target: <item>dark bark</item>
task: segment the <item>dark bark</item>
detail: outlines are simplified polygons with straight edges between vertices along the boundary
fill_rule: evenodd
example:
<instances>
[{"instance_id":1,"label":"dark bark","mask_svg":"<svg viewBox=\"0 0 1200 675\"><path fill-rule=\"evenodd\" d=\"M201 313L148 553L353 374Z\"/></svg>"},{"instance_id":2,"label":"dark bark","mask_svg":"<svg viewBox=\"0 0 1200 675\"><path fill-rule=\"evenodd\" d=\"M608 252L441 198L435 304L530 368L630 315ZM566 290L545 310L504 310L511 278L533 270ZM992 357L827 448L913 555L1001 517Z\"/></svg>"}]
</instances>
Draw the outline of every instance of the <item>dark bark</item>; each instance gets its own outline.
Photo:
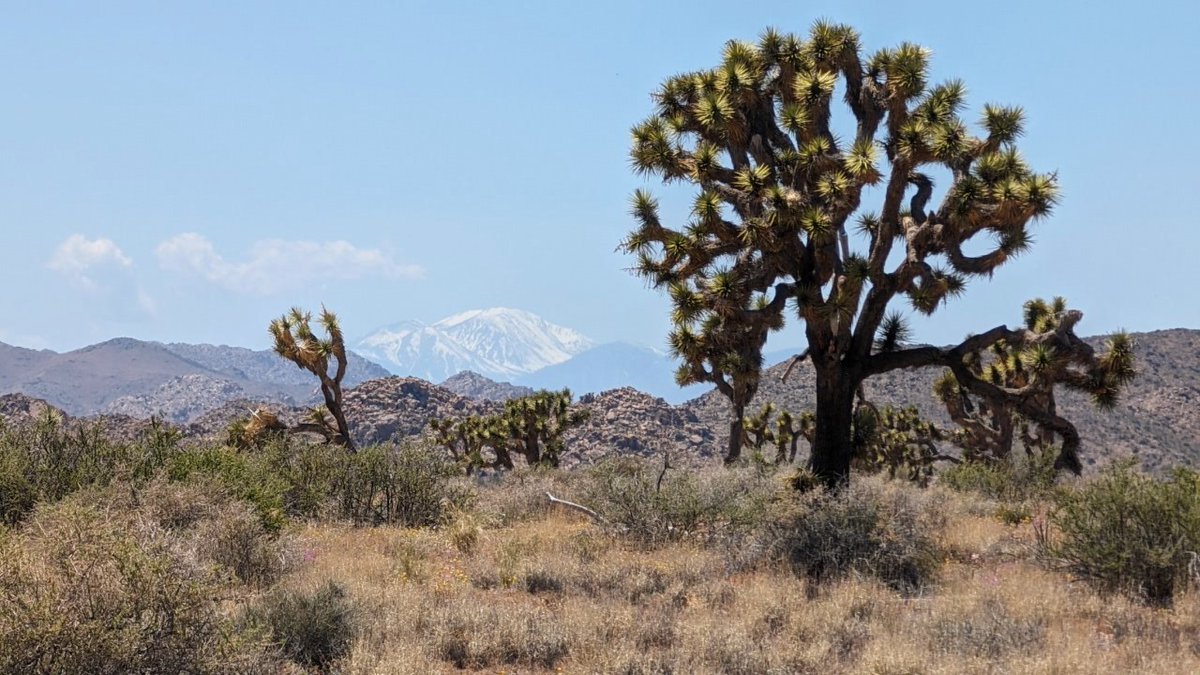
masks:
<instances>
[{"instance_id":1,"label":"dark bark","mask_svg":"<svg viewBox=\"0 0 1200 675\"><path fill-rule=\"evenodd\" d=\"M724 463L729 464L733 463L739 460L744 437L743 408L735 408L734 413L734 419L730 422L729 437L726 457L724 459Z\"/></svg>"},{"instance_id":2,"label":"dark bark","mask_svg":"<svg viewBox=\"0 0 1200 675\"><path fill-rule=\"evenodd\" d=\"M725 464L732 464L742 458L742 445L745 441L745 423L746 405L733 405L733 418L730 422L730 443L725 451Z\"/></svg>"},{"instance_id":3,"label":"dark bark","mask_svg":"<svg viewBox=\"0 0 1200 675\"><path fill-rule=\"evenodd\" d=\"M326 377L322 383L322 391L327 408L333 416L337 424L340 438L336 440L350 452L355 453L357 449L350 435L346 418L342 406L342 397L340 387L337 381L333 381Z\"/></svg>"},{"instance_id":4,"label":"dark bark","mask_svg":"<svg viewBox=\"0 0 1200 675\"><path fill-rule=\"evenodd\" d=\"M816 421L809 469L828 489L837 490L849 483L850 469L853 452L852 429L854 395L858 382L837 363L818 366L816 373Z\"/></svg>"}]
</instances>

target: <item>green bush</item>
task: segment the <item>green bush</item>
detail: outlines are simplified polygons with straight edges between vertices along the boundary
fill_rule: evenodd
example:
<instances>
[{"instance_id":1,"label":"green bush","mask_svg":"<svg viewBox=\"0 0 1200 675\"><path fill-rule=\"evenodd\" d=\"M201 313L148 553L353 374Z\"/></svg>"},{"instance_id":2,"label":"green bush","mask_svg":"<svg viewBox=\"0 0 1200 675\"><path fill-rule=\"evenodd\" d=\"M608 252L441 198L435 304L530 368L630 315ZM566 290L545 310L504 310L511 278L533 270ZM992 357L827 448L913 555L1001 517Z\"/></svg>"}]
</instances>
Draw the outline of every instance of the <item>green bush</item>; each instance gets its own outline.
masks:
<instances>
[{"instance_id":1,"label":"green bush","mask_svg":"<svg viewBox=\"0 0 1200 675\"><path fill-rule=\"evenodd\" d=\"M122 496L116 498L109 496L106 502L116 509L132 512L143 522L157 526L191 550L204 563L225 571L242 583L260 587L270 586L290 569L293 558L291 540L287 535L268 530L251 504L228 496L221 484L197 479L186 483L171 483L161 480L151 483L132 495L116 486L110 491Z\"/></svg>"},{"instance_id":2,"label":"green bush","mask_svg":"<svg viewBox=\"0 0 1200 675\"><path fill-rule=\"evenodd\" d=\"M937 533L944 524L939 494L903 485L886 485L878 479L864 477L838 494L815 491L798 496L786 514L764 528L762 548L770 557L787 561L799 575L819 583L853 573L871 575L899 590L916 591L932 582L942 556L936 543Z\"/></svg>"},{"instance_id":3,"label":"green bush","mask_svg":"<svg viewBox=\"0 0 1200 675\"><path fill-rule=\"evenodd\" d=\"M67 424L55 410L47 409L40 417L26 424L0 426L0 518L11 524L19 521L40 501L57 501L85 487L107 484L117 477L126 465L130 452L130 447L112 443L105 439L99 426L80 423Z\"/></svg>"},{"instance_id":4,"label":"green bush","mask_svg":"<svg viewBox=\"0 0 1200 675\"><path fill-rule=\"evenodd\" d=\"M943 468L938 474L940 483L956 491L979 494L991 499L1016 502L1046 497L1053 492L1056 482L1057 471L1054 467L1054 452L1048 452L1003 462L966 461Z\"/></svg>"},{"instance_id":5,"label":"green bush","mask_svg":"<svg viewBox=\"0 0 1200 675\"><path fill-rule=\"evenodd\" d=\"M1060 492L1050 519L1051 528L1041 528L1041 543L1044 552L1050 559L1103 592L1124 592L1155 605L1170 605L1176 593L1190 583L1189 567L1200 550L1200 473L1189 469L1177 469L1164 481L1136 472L1131 462L1109 468L1093 481L1075 490Z\"/></svg>"},{"instance_id":6,"label":"green bush","mask_svg":"<svg viewBox=\"0 0 1200 675\"><path fill-rule=\"evenodd\" d=\"M625 535L641 543L652 544L698 537L710 542L750 531L763 521L770 502L782 487L765 471L753 466L712 472L696 472L673 468L662 475L662 464L637 458L622 458L601 463L589 471L584 490L585 503L624 531Z\"/></svg>"},{"instance_id":7,"label":"green bush","mask_svg":"<svg viewBox=\"0 0 1200 675\"><path fill-rule=\"evenodd\" d=\"M268 652L252 631L238 631L224 616L219 603L225 593L224 580L188 555L186 549L156 528L145 529L129 514L73 498L58 504L42 506L32 514L30 524L18 531L0 535L0 643L0 673L243 672L270 668Z\"/></svg>"},{"instance_id":8,"label":"green bush","mask_svg":"<svg viewBox=\"0 0 1200 675\"><path fill-rule=\"evenodd\" d=\"M289 516L303 518L316 518L326 514L335 498L339 476L345 464L354 460L343 447L327 444L316 444L297 442L288 436L268 441L263 451L268 457L273 467L285 481L287 486L283 494L283 508Z\"/></svg>"},{"instance_id":9,"label":"green bush","mask_svg":"<svg viewBox=\"0 0 1200 675\"><path fill-rule=\"evenodd\" d=\"M471 495L451 485L450 477L456 474L455 468L440 454L420 445L400 446L376 446L363 449L357 453L344 455L339 467L334 488L339 510L342 516L357 523L374 524L395 524L408 527L430 526L438 524L450 508L467 506Z\"/></svg>"},{"instance_id":10,"label":"green bush","mask_svg":"<svg viewBox=\"0 0 1200 675\"><path fill-rule=\"evenodd\" d=\"M210 481L221 485L231 496L248 502L253 505L259 517L269 530L278 531L286 521L284 504L289 485L286 479L270 456L266 454L239 450L223 446L209 446L185 451L172 458L167 468L167 475L170 480L179 482L200 481Z\"/></svg>"},{"instance_id":11,"label":"green bush","mask_svg":"<svg viewBox=\"0 0 1200 675\"><path fill-rule=\"evenodd\" d=\"M253 614L269 627L276 643L288 657L300 664L327 671L350 649L354 636L355 611L343 588L331 580L313 592L280 591L268 596Z\"/></svg>"}]
</instances>

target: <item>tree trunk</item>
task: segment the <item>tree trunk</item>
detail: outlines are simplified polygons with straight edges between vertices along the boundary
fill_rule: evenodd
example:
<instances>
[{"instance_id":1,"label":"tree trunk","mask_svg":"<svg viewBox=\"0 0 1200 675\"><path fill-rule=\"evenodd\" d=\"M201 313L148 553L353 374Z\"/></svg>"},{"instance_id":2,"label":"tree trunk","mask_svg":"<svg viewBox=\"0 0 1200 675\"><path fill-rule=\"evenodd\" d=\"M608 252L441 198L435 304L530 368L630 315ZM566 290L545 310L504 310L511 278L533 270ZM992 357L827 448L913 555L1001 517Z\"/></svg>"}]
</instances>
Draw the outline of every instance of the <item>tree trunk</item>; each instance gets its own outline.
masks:
<instances>
[{"instance_id":1,"label":"tree trunk","mask_svg":"<svg viewBox=\"0 0 1200 675\"><path fill-rule=\"evenodd\" d=\"M538 435L535 428L536 420L527 418L525 421L526 425L526 432L523 441L527 463L530 467L539 464L542 460L539 444Z\"/></svg>"},{"instance_id":2,"label":"tree trunk","mask_svg":"<svg viewBox=\"0 0 1200 675\"><path fill-rule=\"evenodd\" d=\"M744 406L735 406L733 411L734 419L730 422L729 437L726 456L724 459L725 464L731 464L737 461L740 457L741 448L743 443L743 430Z\"/></svg>"},{"instance_id":3,"label":"tree trunk","mask_svg":"<svg viewBox=\"0 0 1200 675\"><path fill-rule=\"evenodd\" d=\"M829 489L836 490L848 484L853 448L851 430L853 415L853 406L856 383L840 363L818 366L816 373L816 416L810 468L814 475Z\"/></svg>"},{"instance_id":4,"label":"tree trunk","mask_svg":"<svg viewBox=\"0 0 1200 675\"><path fill-rule=\"evenodd\" d=\"M334 381L324 378L322 385L322 392L326 403L326 407L333 416L337 424L339 433L342 438L342 443L347 450L352 453L357 451L349 432L347 420L342 409L342 398L340 388Z\"/></svg>"}]
</instances>

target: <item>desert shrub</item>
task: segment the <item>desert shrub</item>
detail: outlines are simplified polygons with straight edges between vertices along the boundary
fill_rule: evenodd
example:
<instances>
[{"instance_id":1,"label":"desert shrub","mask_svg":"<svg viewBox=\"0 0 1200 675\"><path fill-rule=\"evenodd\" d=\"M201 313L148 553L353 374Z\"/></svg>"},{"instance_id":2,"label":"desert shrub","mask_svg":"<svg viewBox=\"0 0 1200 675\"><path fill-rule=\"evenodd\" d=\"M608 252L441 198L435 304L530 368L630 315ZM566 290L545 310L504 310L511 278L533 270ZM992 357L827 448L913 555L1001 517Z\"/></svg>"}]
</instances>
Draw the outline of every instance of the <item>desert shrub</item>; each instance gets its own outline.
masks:
<instances>
[{"instance_id":1,"label":"desert shrub","mask_svg":"<svg viewBox=\"0 0 1200 675\"><path fill-rule=\"evenodd\" d=\"M140 483L153 479L183 450L181 446L182 434L179 429L153 417L135 442L129 447L128 474L127 479Z\"/></svg>"},{"instance_id":2,"label":"desert shrub","mask_svg":"<svg viewBox=\"0 0 1200 675\"><path fill-rule=\"evenodd\" d=\"M288 436L282 436L269 440L262 450L286 484L286 488L283 494L283 508L289 516L303 518L315 518L326 513L337 492L338 478L341 474L345 463L354 461L342 447L329 444L318 444L303 442Z\"/></svg>"},{"instance_id":3,"label":"desert shrub","mask_svg":"<svg viewBox=\"0 0 1200 675\"><path fill-rule=\"evenodd\" d=\"M311 593L290 590L278 591L264 599L263 604L252 612L253 617L268 626L276 643L285 655L300 664L327 671L350 650L355 634L355 609L341 586L331 580Z\"/></svg>"},{"instance_id":4,"label":"desert shrub","mask_svg":"<svg viewBox=\"0 0 1200 675\"><path fill-rule=\"evenodd\" d=\"M38 500L38 492L26 469L25 459L16 453L0 450L0 524L13 525L24 519L34 508Z\"/></svg>"},{"instance_id":5,"label":"desert shrub","mask_svg":"<svg viewBox=\"0 0 1200 675\"><path fill-rule=\"evenodd\" d=\"M469 505L471 494L452 485L450 479L455 473L453 466L439 454L419 445L412 444L400 446L374 446L345 456L336 479L335 487L340 514L356 523L379 524L386 523L412 527L437 525L451 508Z\"/></svg>"},{"instance_id":6,"label":"desert shrub","mask_svg":"<svg viewBox=\"0 0 1200 675\"><path fill-rule=\"evenodd\" d=\"M972 656L994 660L1015 653L1035 653L1044 647L1046 639L1047 625L1045 620L1040 618L1015 617L997 602L985 602L977 612L955 617L945 617L933 621L929 633L932 648Z\"/></svg>"},{"instance_id":7,"label":"desert shrub","mask_svg":"<svg viewBox=\"0 0 1200 675\"><path fill-rule=\"evenodd\" d=\"M696 537L711 541L749 531L762 522L770 502L779 491L779 485L760 469L751 467L715 472L694 472L677 469L668 470L659 484L661 464L634 458L623 458L602 463L591 469L584 493L585 502L637 542L651 544Z\"/></svg>"},{"instance_id":8,"label":"desert shrub","mask_svg":"<svg viewBox=\"0 0 1200 675\"><path fill-rule=\"evenodd\" d=\"M1177 469L1164 481L1136 472L1130 462L1109 468L1094 480L1080 488L1059 493L1049 521L1053 528L1042 528L1040 538L1043 551L1049 559L1103 592L1125 592L1155 605L1170 605L1175 594L1190 584L1189 565L1193 565L1200 550L1200 473L1189 469Z\"/></svg>"},{"instance_id":9,"label":"desert shrub","mask_svg":"<svg viewBox=\"0 0 1200 675\"><path fill-rule=\"evenodd\" d=\"M220 483L198 480L187 483L171 483L161 480L149 484L137 492L131 503L120 504L116 507L127 510L146 524L162 528L194 552L200 561L226 571L242 583L263 587L273 584L290 569L293 556L291 540L287 535L267 529L252 504L227 496ZM117 487L111 492L129 494ZM108 504L114 501L110 494Z\"/></svg>"},{"instance_id":10,"label":"desert shrub","mask_svg":"<svg viewBox=\"0 0 1200 675\"><path fill-rule=\"evenodd\" d=\"M129 455L129 447L106 441L97 425L79 423L67 424L55 410L47 409L40 417L25 424L0 426L0 515L6 522L15 523L26 515L38 501L57 501L85 487L107 484L119 475Z\"/></svg>"},{"instance_id":11,"label":"desert shrub","mask_svg":"<svg viewBox=\"0 0 1200 675\"><path fill-rule=\"evenodd\" d=\"M482 533L482 523L479 514L474 511L455 508L446 515L447 522L445 530L448 537L457 550L466 555L472 554L476 547Z\"/></svg>"},{"instance_id":12,"label":"desert shrub","mask_svg":"<svg viewBox=\"0 0 1200 675\"><path fill-rule=\"evenodd\" d=\"M476 472L472 479L478 490L477 508L480 512L502 525L510 525L542 517L555 508L546 498L547 491L559 497L573 494L578 480L577 473L544 466L525 467L521 466L511 471Z\"/></svg>"},{"instance_id":13,"label":"desert shrub","mask_svg":"<svg viewBox=\"0 0 1200 675\"><path fill-rule=\"evenodd\" d=\"M225 592L221 579L174 546L173 540L158 529L140 530L122 515L75 498L35 510L28 527L0 538L0 647L0 673L77 672L228 672L265 667L269 657L252 631L238 631L224 617L218 605Z\"/></svg>"},{"instance_id":14,"label":"desert shrub","mask_svg":"<svg viewBox=\"0 0 1200 675\"><path fill-rule=\"evenodd\" d=\"M1057 471L1054 467L1055 454L1050 451L1002 462L966 461L943 468L938 474L940 483L956 491L979 494L990 499L1015 502L1045 497L1054 491Z\"/></svg>"},{"instance_id":15,"label":"desert shrub","mask_svg":"<svg viewBox=\"0 0 1200 675\"><path fill-rule=\"evenodd\" d=\"M262 522L251 509L238 503L220 518L208 523L196 533L202 550L207 558L227 569L241 582L259 587L268 586L279 580L290 569L289 550L278 535L267 531Z\"/></svg>"},{"instance_id":16,"label":"desert shrub","mask_svg":"<svg viewBox=\"0 0 1200 675\"><path fill-rule=\"evenodd\" d=\"M910 591L920 589L932 581L941 557L935 538L944 521L940 513L940 494L897 484L888 485L878 479L865 478L837 494L816 491L796 496L795 502L774 522L767 525L762 531L762 550L772 557L786 560L797 573L818 583L852 573L874 576L897 590Z\"/></svg>"},{"instance_id":17,"label":"desert shrub","mask_svg":"<svg viewBox=\"0 0 1200 675\"><path fill-rule=\"evenodd\" d=\"M287 520L284 505L288 482L269 455L241 450L223 446L208 446L190 449L172 458L167 468L167 475L171 480L181 482L197 481L217 483L231 496L251 503L265 527L273 531L279 530Z\"/></svg>"}]
</instances>

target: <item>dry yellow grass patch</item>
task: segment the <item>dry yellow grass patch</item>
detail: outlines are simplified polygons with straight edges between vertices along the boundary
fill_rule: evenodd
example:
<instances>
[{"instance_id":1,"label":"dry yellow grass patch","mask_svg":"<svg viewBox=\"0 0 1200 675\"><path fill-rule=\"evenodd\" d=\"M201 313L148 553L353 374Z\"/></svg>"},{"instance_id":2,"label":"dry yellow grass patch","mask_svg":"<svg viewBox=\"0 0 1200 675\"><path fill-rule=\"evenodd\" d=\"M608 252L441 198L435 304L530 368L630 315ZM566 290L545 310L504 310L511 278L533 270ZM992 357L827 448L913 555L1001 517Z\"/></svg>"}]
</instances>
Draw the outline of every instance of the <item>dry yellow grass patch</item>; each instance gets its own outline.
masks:
<instances>
[{"instance_id":1,"label":"dry yellow grass patch","mask_svg":"<svg viewBox=\"0 0 1200 675\"><path fill-rule=\"evenodd\" d=\"M642 550L570 514L550 513L506 527L481 530L471 546L463 547L454 524L436 531L320 525L303 530L299 538L309 563L287 583L310 588L331 579L343 584L361 609L359 635L344 669L352 673L500 672L631 673L1200 673L1200 607L1194 596L1184 596L1173 610L1154 610L1121 599L1103 598L1030 560L1031 525L1006 525L974 508L951 507L942 539L949 556L936 586L907 597L873 580L852 578L815 589L783 567L768 566L739 571L722 551L684 543Z\"/></svg>"}]
</instances>

